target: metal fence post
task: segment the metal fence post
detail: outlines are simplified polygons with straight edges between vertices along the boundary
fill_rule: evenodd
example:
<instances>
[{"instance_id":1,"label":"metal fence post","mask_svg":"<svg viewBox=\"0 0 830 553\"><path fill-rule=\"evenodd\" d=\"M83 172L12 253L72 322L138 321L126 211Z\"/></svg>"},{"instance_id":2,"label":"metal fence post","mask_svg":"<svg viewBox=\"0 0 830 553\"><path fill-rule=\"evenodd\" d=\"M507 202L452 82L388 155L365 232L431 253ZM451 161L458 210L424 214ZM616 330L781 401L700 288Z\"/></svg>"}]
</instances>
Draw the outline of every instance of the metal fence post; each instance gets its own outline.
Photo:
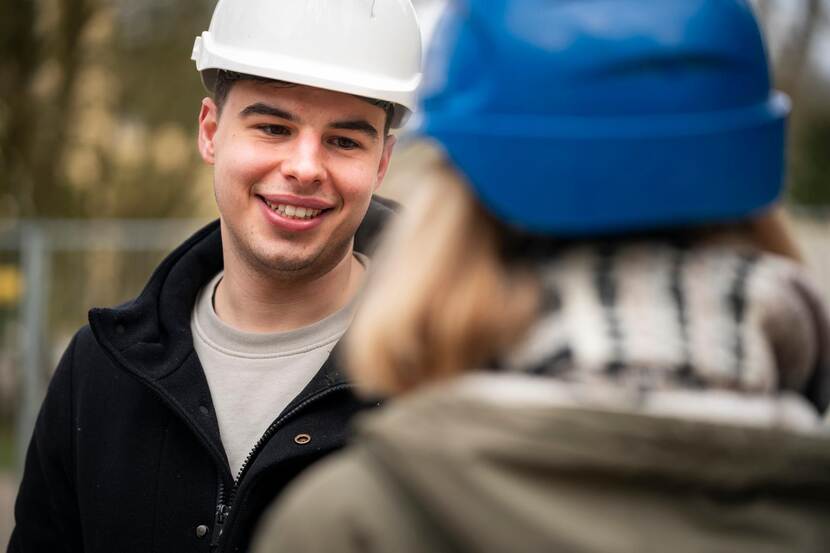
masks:
<instances>
[{"instance_id":1,"label":"metal fence post","mask_svg":"<svg viewBox=\"0 0 830 553\"><path fill-rule=\"evenodd\" d=\"M18 467L22 470L29 441L31 437L41 402L45 394L45 380L43 358L45 320L48 289L47 285L49 254L44 226L37 221L32 221L22 224L20 236L21 258L24 282L24 291L22 315L23 346L21 383L22 387L22 398L17 423L16 439Z\"/></svg>"}]
</instances>

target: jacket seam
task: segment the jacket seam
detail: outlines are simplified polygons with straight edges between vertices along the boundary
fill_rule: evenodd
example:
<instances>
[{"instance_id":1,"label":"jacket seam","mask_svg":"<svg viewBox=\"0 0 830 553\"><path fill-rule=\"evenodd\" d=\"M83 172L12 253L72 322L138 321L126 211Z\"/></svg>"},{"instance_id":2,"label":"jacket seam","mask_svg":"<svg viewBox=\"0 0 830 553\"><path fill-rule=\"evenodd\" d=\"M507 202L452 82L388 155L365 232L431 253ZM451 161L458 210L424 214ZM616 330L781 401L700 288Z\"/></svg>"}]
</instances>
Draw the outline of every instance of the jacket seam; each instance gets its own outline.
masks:
<instances>
[{"instance_id":1,"label":"jacket seam","mask_svg":"<svg viewBox=\"0 0 830 553\"><path fill-rule=\"evenodd\" d=\"M180 369L183 364L188 361L191 357L196 355L195 351L192 347L188 353L179 364L167 374L156 380L147 379L146 381L149 386L177 408L185 417L188 423L203 440L208 449L214 451L221 458L225 455L224 451L216 450L210 439L195 422L181 403L173 395L168 393L164 388L157 384ZM220 464L220 470L224 467Z\"/></svg>"},{"instance_id":2,"label":"jacket seam","mask_svg":"<svg viewBox=\"0 0 830 553\"><path fill-rule=\"evenodd\" d=\"M160 481L161 477L161 469L165 451L169 440L170 422L170 417L168 413L164 428L164 437L161 445L159 449L159 454L158 461L156 465L155 494L156 500L153 505L153 533L151 543L151 551L157 551L158 526L159 522L158 510L161 499L160 495L161 489Z\"/></svg>"},{"instance_id":3,"label":"jacket seam","mask_svg":"<svg viewBox=\"0 0 830 553\"><path fill-rule=\"evenodd\" d=\"M119 349L113 346L113 350L117 355L118 360L121 365L132 373L149 382L155 382L163 380L170 376L180 369L181 367L195 350L191 349L187 354L183 356L181 361L177 363L171 368L158 375L157 377L153 377L139 370L133 368L124 355L134 348L144 345L153 345L152 342L139 341L139 342L132 343L123 349Z\"/></svg>"}]
</instances>

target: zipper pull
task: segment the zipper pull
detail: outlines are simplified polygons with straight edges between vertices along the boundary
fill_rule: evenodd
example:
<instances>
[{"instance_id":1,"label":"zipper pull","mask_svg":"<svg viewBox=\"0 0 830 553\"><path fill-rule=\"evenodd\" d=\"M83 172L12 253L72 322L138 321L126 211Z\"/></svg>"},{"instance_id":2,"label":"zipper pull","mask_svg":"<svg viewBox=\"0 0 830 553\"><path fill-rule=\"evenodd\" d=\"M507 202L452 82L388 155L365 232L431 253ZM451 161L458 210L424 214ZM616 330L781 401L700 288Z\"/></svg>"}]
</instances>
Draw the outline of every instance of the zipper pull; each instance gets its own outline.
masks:
<instances>
[{"instance_id":1,"label":"zipper pull","mask_svg":"<svg viewBox=\"0 0 830 553\"><path fill-rule=\"evenodd\" d=\"M223 532L223 527L229 513L230 507L220 502L217 506L211 538L210 547L213 549L217 548Z\"/></svg>"}]
</instances>

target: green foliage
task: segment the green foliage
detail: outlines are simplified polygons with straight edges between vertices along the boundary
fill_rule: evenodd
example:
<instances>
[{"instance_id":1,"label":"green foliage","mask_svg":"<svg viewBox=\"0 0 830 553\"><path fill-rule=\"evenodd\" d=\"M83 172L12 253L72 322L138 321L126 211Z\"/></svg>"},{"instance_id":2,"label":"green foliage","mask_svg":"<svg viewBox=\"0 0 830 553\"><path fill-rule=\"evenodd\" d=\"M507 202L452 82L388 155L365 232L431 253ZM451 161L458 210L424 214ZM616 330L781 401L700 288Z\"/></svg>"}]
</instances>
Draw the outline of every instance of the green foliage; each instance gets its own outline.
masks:
<instances>
[{"instance_id":1,"label":"green foliage","mask_svg":"<svg viewBox=\"0 0 830 553\"><path fill-rule=\"evenodd\" d=\"M804 123L800 131L793 141L793 145L791 157L791 175L790 200L796 204L814 207L823 206L830 206L830 117L812 119Z\"/></svg>"},{"instance_id":2,"label":"green foliage","mask_svg":"<svg viewBox=\"0 0 830 553\"><path fill-rule=\"evenodd\" d=\"M13 469L15 461L15 445L14 434L12 430L11 421L6 419L0 419L0 471L9 471Z\"/></svg>"},{"instance_id":3,"label":"green foliage","mask_svg":"<svg viewBox=\"0 0 830 553\"><path fill-rule=\"evenodd\" d=\"M113 180L118 192L110 212L117 216L135 217L190 216L195 213L197 199L210 191L206 189L200 190L194 186L201 163L196 147L196 129L201 98L206 94L190 56L194 38L208 27L214 2L205 0L179 0L175 1L121 1L116 4L116 38L113 44L113 74L119 84L118 95L118 118L121 123L136 123L148 131L146 148L152 149L162 147L157 142L165 133L186 136L184 160L166 169L153 166L152 155L136 167L120 169Z\"/></svg>"},{"instance_id":4,"label":"green foliage","mask_svg":"<svg viewBox=\"0 0 830 553\"><path fill-rule=\"evenodd\" d=\"M9 205L17 199L21 191L16 184L27 178L23 170L26 164L25 154L31 139L31 130L26 127L24 122L27 117L25 100L23 93L29 85L34 74L35 60L38 55L38 45L34 35L34 25L36 17L34 3L29 0L7 0L0 3L0 217L4 214L3 206Z\"/></svg>"},{"instance_id":5,"label":"green foliage","mask_svg":"<svg viewBox=\"0 0 830 553\"><path fill-rule=\"evenodd\" d=\"M143 217L192 216L208 190L195 187L202 165L195 148L195 132L200 98L205 95L189 55L194 37L207 27L214 2L209 0L142 0L7 0L0 4L0 217Z\"/></svg>"},{"instance_id":6,"label":"green foliage","mask_svg":"<svg viewBox=\"0 0 830 553\"><path fill-rule=\"evenodd\" d=\"M121 85L120 103L126 116L143 120L153 127L173 120L184 125L195 132L200 99L205 94L198 74L190 57L194 38L208 27L214 2L202 0L178 0L174 2L132 2L122 2L121 14L116 16L118 33L118 39L114 45L116 58L122 61L113 69Z\"/></svg>"}]
</instances>

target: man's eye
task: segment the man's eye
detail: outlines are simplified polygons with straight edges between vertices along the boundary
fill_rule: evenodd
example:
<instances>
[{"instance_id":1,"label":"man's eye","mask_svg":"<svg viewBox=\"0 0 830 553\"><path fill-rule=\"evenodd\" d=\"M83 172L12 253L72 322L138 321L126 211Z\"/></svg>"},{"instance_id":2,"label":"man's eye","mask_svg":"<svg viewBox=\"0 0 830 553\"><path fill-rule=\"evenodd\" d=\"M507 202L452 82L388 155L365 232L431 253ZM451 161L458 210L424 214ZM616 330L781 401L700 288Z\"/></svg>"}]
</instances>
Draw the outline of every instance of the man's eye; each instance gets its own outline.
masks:
<instances>
[{"instance_id":1,"label":"man's eye","mask_svg":"<svg viewBox=\"0 0 830 553\"><path fill-rule=\"evenodd\" d=\"M276 125L268 124L266 125L259 125L257 128L267 134L273 136L285 136L291 133L288 128L281 125Z\"/></svg>"},{"instance_id":2,"label":"man's eye","mask_svg":"<svg viewBox=\"0 0 830 553\"><path fill-rule=\"evenodd\" d=\"M347 150L355 149L360 147L360 144L354 140L346 137L334 137L331 141L332 144L339 148Z\"/></svg>"}]
</instances>

